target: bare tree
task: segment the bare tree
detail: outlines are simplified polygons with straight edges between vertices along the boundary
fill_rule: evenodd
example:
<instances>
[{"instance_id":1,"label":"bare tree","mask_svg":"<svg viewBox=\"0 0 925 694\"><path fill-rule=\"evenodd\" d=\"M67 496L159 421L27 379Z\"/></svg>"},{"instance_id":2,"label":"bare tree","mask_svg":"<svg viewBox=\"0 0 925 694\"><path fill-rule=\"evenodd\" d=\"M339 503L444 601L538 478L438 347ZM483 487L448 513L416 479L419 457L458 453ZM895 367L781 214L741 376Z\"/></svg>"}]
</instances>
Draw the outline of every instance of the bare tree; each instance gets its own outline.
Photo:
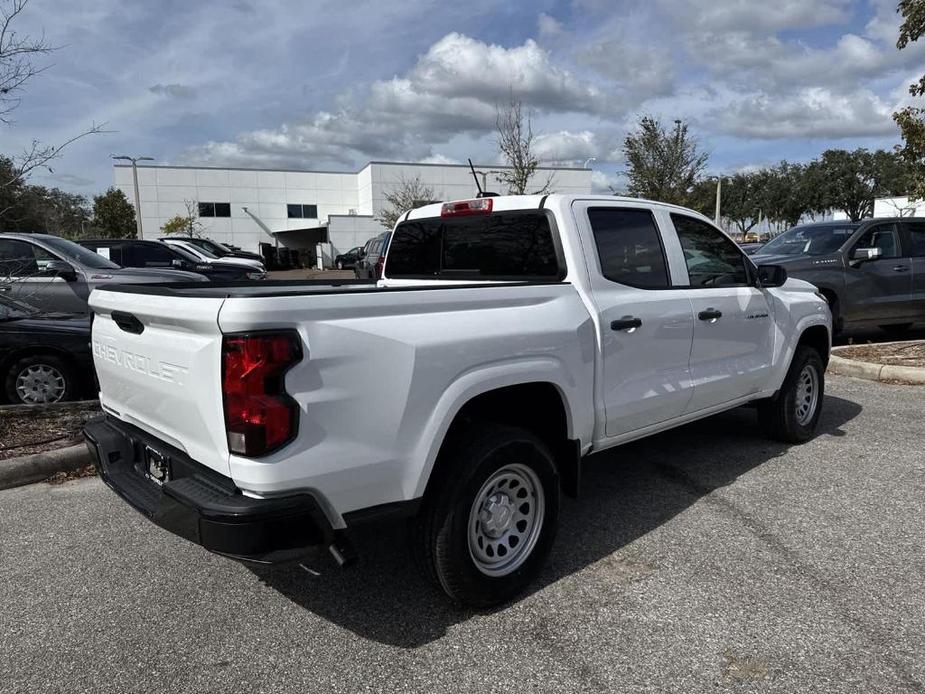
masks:
<instances>
[{"instance_id":1,"label":"bare tree","mask_svg":"<svg viewBox=\"0 0 925 694\"><path fill-rule=\"evenodd\" d=\"M507 187L510 194L527 194L531 179L535 175L539 163L533 151L534 134L532 128L532 115L528 112L524 114L522 103L512 98L508 106L503 109L499 108L496 114L496 125L498 133L497 147L511 169L500 172L497 176ZM540 187L529 192L539 194L549 193L553 183L552 173Z\"/></svg>"},{"instance_id":2,"label":"bare tree","mask_svg":"<svg viewBox=\"0 0 925 694\"><path fill-rule=\"evenodd\" d=\"M418 175L412 179L400 178L398 185L384 196L388 205L376 215L375 219L388 229L392 230L399 219L406 211L434 202L435 194L433 189L422 182Z\"/></svg>"},{"instance_id":3,"label":"bare tree","mask_svg":"<svg viewBox=\"0 0 925 694\"><path fill-rule=\"evenodd\" d=\"M20 34L15 29L15 22L27 7L29 0L4 0L0 5L0 122L12 125L12 114L21 104L21 94L29 82L49 66L37 66L36 59L57 49L48 43L44 34L39 39ZM0 179L0 188L13 186L25 180L34 170L43 169L51 171L50 163L61 155L62 150L86 136L103 132L104 124L93 124L90 128L58 145L48 145L34 139L20 154L12 156L13 169ZM0 209L1 217L8 209Z\"/></svg>"}]
</instances>

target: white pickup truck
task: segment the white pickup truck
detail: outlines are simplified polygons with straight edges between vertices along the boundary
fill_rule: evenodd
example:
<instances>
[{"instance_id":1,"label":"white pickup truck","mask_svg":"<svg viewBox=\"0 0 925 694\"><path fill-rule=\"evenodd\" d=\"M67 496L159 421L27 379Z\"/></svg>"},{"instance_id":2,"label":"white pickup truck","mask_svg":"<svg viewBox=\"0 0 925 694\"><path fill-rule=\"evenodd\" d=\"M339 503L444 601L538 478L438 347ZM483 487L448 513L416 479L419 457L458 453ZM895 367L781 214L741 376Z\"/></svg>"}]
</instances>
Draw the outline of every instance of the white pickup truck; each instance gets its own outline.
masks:
<instances>
[{"instance_id":1,"label":"white pickup truck","mask_svg":"<svg viewBox=\"0 0 925 694\"><path fill-rule=\"evenodd\" d=\"M105 416L84 430L104 482L157 524L210 550L247 561L273 563L298 560L315 547L327 547L341 563L351 555L347 532L355 526L402 515L411 519L415 549L428 573L455 602L484 607L511 598L538 573L556 534L560 493L577 495L581 460L590 454L750 402L772 436L797 444L811 438L821 411L831 329L829 306L810 284L789 278L778 266L758 267L704 216L677 206L612 196L552 195L489 197L425 206L405 214L394 230L380 283L307 281L103 287L92 292L92 344Z\"/></svg>"}]
</instances>

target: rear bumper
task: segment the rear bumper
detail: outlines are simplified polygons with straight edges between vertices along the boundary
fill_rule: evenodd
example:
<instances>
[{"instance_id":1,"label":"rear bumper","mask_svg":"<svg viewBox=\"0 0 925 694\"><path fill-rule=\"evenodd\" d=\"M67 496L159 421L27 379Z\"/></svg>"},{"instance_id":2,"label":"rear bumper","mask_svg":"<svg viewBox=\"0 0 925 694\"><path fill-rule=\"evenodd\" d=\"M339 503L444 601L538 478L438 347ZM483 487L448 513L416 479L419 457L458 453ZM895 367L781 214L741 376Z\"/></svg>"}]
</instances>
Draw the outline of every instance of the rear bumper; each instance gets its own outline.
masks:
<instances>
[{"instance_id":1,"label":"rear bumper","mask_svg":"<svg viewBox=\"0 0 925 694\"><path fill-rule=\"evenodd\" d=\"M341 564L350 553L343 531L333 531L315 498L308 494L297 494L276 498L255 498L244 496L231 480L194 461L181 451L138 429L112 417L107 416L88 423L84 430L85 439L102 480L125 501L160 527L214 552L249 562L273 564L297 560L320 547L328 547ZM169 471L169 478L160 485L146 471L153 452Z\"/></svg>"}]
</instances>

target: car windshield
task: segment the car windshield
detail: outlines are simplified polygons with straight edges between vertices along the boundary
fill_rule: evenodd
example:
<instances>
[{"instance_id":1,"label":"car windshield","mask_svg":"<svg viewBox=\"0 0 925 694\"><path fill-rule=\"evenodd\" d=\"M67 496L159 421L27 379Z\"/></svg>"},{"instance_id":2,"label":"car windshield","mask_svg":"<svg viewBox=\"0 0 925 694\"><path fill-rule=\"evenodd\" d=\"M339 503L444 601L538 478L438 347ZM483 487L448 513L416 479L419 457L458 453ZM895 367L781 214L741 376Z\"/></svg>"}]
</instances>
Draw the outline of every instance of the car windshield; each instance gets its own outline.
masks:
<instances>
[{"instance_id":1,"label":"car windshield","mask_svg":"<svg viewBox=\"0 0 925 694\"><path fill-rule=\"evenodd\" d=\"M216 259L219 257L207 249L193 242L190 242L190 245L192 245L198 253L210 259Z\"/></svg>"},{"instance_id":2,"label":"car windshield","mask_svg":"<svg viewBox=\"0 0 925 694\"><path fill-rule=\"evenodd\" d=\"M0 321L12 320L34 316L40 313L38 309L24 302L14 299L8 297L0 296Z\"/></svg>"},{"instance_id":3,"label":"car windshield","mask_svg":"<svg viewBox=\"0 0 925 694\"><path fill-rule=\"evenodd\" d=\"M201 260L185 248L178 246L168 246L172 252L176 254L185 260L189 262L196 263L200 263Z\"/></svg>"},{"instance_id":4,"label":"car windshield","mask_svg":"<svg viewBox=\"0 0 925 694\"><path fill-rule=\"evenodd\" d=\"M760 248L757 253L767 254L797 256L801 255L818 256L836 252L854 232L857 228L857 224L846 223L842 224L810 225L795 227L783 233Z\"/></svg>"},{"instance_id":5,"label":"car windshield","mask_svg":"<svg viewBox=\"0 0 925 694\"><path fill-rule=\"evenodd\" d=\"M207 239L195 239L190 241L202 250L207 251L217 256L230 254L232 252L221 244Z\"/></svg>"},{"instance_id":6,"label":"car windshield","mask_svg":"<svg viewBox=\"0 0 925 694\"><path fill-rule=\"evenodd\" d=\"M83 267L99 270L111 270L120 269L120 266L112 262L96 252L79 245L72 241L57 237L43 237L42 242L58 254L71 261Z\"/></svg>"}]
</instances>

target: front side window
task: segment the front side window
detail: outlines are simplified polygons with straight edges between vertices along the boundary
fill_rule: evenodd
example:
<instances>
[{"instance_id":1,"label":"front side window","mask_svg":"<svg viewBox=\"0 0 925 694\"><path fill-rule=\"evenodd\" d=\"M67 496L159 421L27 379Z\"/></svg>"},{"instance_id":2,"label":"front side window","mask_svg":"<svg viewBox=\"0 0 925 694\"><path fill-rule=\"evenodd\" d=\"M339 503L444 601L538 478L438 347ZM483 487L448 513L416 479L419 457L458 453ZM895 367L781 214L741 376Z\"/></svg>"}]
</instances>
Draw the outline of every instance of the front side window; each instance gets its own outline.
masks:
<instances>
[{"instance_id":1,"label":"front side window","mask_svg":"<svg viewBox=\"0 0 925 694\"><path fill-rule=\"evenodd\" d=\"M910 250L910 254L915 257L925 257L925 222L912 222L905 223L910 235L911 246Z\"/></svg>"},{"instance_id":2,"label":"front side window","mask_svg":"<svg viewBox=\"0 0 925 694\"><path fill-rule=\"evenodd\" d=\"M652 214L649 210L604 207L588 209L588 216L597 249L603 276L612 281L640 288L665 288L669 286L669 277L658 229Z\"/></svg>"},{"instance_id":3,"label":"front side window","mask_svg":"<svg viewBox=\"0 0 925 694\"><path fill-rule=\"evenodd\" d=\"M549 221L545 213L531 212L502 212L484 216L448 218L431 218L402 222L396 229L388 246L388 274L390 278L419 277L454 279L559 279L562 275Z\"/></svg>"},{"instance_id":4,"label":"front side window","mask_svg":"<svg viewBox=\"0 0 925 694\"><path fill-rule=\"evenodd\" d=\"M690 287L707 288L737 286L746 286L750 283L744 256L736 244L711 225L701 220L681 214L671 214L671 218L682 247L688 271Z\"/></svg>"},{"instance_id":5,"label":"front side window","mask_svg":"<svg viewBox=\"0 0 925 694\"><path fill-rule=\"evenodd\" d=\"M0 281L4 278L21 277L33 275L39 273L39 267L35 253L39 249L27 242L15 240L3 239L0 243Z\"/></svg>"},{"instance_id":6,"label":"front side window","mask_svg":"<svg viewBox=\"0 0 925 694\"><path fill-rule=\"evenodd\" d=\"M863 233L861 237L855 245L854 250L865 249L879 249L880 253L878 257L883 259L892 258L897 258L901 256L899 238L895 224L889 223L887 224L880 224L873 226Z\"/></svg>"},{"instance_id":7,"label":"front side window","mask_svg":"<svg viewBox=\"0 0 925 694\"><path fill-rule=\"evenodd\" d=\"M168 248L157 245L152 245L142 244L134 247L134 259L137 266L146 267L171 267L173 262L174 256L172 252Z\"/></svg>"}]
</instances>

